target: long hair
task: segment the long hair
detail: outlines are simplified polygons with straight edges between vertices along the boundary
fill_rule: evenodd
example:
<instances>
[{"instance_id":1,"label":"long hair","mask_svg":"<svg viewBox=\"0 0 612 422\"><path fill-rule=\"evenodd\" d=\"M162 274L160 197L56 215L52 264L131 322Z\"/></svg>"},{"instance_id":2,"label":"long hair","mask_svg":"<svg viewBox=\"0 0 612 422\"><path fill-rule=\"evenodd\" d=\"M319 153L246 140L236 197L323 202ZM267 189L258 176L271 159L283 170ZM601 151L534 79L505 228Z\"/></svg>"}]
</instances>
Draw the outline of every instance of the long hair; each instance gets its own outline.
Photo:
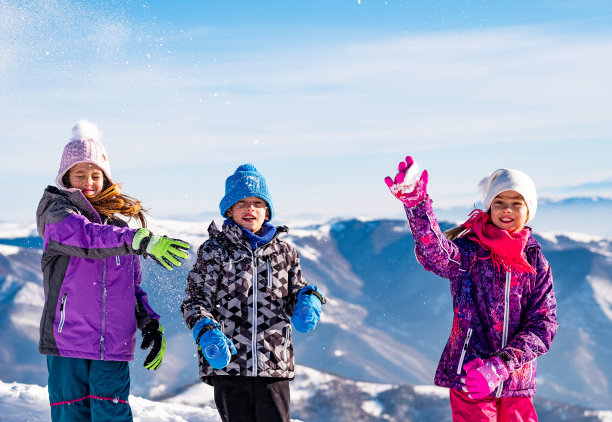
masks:
<instances>
[{"instance_id":1,"label":"long hair","mask_svg":"<svg viewBox=\"0 0 612 422\"><path fill-rule=\"evenodd\" d=\"M87 198L90 202L95 210L101 215L111 217L115 214L120 214L130 219L135 218L142 227L146 227L146 221L145 214L146 210L143 209L140 201L127 195L121 193L120 185L113 184L95 196Z\"/></svg>"},{"instance_id":2,"label":"long hair","mask_svg":"<svg viewBox=\"0 0 612 422\"><path fill-rule=\"evenodd\" d=\"M460 226L455 227L447 230L442 233L446 236L446 238L452 241L459 237L466 229L466 227L460 225Z\"/></svg>"},{"instance_id":3,"label":"long hair","mask_svg":"<svg viewBox=\"0 0 612 422\"><path fill-rule=\"evenodd\" d=\"M103 190L95 196L87 197L92 206L101 216L112 217L116 214L120 214L130 219L134 218L138 221L141 227L146 227L146 221L145 214L147 210L143 208L141 202L137 199L121 193L121 188L120 184L111 184L104 174ZM67 173L62 180L67 187L71 187Z\"/></svg>"}]
</instances>

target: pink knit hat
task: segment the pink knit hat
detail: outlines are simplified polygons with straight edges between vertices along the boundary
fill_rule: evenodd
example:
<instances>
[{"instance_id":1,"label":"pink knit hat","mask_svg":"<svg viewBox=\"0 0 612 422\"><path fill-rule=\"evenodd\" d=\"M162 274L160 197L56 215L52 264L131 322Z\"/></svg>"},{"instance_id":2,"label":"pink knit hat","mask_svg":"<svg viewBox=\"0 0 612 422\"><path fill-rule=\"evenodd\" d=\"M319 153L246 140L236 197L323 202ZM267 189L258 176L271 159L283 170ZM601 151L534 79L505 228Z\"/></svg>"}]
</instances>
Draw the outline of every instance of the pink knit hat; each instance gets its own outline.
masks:
<instances>
[{"instance_id":1,"label":"pink knit hat","mask_svg":"<svg viewBox=\"0 0 612 422\"><path fill-rule=\"evenodd\" d=\"M58 174L56 178L56 185L60 188L67 189L62 180L63 176L76 164L81 163L92 163L100 167L108 180L112 183L110 167L107 155L104 147L99 141L101 134L96 125L85 120L81 120L73 127L71 141L65 146L62 157Z\"/></svg>"}]
</instances>

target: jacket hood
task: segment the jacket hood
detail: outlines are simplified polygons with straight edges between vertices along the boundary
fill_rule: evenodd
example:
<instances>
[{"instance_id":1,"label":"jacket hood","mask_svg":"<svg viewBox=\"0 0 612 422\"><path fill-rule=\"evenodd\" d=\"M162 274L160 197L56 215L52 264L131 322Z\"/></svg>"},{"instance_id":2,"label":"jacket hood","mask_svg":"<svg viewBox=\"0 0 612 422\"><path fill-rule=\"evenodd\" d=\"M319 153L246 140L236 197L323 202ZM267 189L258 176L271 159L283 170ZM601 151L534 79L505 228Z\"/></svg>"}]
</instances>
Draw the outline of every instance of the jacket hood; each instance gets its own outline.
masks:
<instances>
[{"instance_id":1,"label":"jacket hood","mask_svg":"<svg viewBox=\"0 0 612 422\"><path fill-rule=\"evenodd\" d=\"M38 236L42 238L44 234L45 220L47 213L54 207L66 206L71 208L75 207L89 220L93 222L101 222L100 216L93 208L90 203L85 197L80 190L76 189L65 190L52 186L47 186L39 203L36 214Z\"/></svg>"}]
</instances>

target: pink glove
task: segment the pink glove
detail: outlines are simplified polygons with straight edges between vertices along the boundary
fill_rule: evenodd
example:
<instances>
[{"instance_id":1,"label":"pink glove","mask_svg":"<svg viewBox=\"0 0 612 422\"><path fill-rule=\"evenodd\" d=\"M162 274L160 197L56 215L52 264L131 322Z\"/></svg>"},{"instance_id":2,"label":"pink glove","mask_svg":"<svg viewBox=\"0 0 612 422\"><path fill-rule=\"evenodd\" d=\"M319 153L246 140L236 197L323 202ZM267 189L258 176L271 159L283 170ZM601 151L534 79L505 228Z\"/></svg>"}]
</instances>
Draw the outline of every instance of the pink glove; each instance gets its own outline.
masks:
<instances>
[{"instance_id":1,"label":"pink glove","mask_svg":"<svg viewBox=\"0 0 612 422\"><path fill-rule=\"evenodd\" d=\"M427 190L428 174L426 170L421 173L418 178L419 167L414 161L411 156L407 156L405 160L399 163L398 168L398 172L394 179L386 176L385 182L393 195L401 201L408 207L412 208L422 202L425 198L427 194Z\"/></svg>"},{"instance_id":2,"label":"pink glove","mask_svg":"<svg viewBox=\"0 0 612 422\"><path fill-rule=\"evenodd\" d=\"M468 396L473 399L477 399L485 397L492 393L499 385L503 381L507 380L510 374L506 365L500 357L496 356L485 360L478 358L467 363L464 367L466 374L461 380L464 384L462 390L468 393Z\"/></svg>"}]
</instances>

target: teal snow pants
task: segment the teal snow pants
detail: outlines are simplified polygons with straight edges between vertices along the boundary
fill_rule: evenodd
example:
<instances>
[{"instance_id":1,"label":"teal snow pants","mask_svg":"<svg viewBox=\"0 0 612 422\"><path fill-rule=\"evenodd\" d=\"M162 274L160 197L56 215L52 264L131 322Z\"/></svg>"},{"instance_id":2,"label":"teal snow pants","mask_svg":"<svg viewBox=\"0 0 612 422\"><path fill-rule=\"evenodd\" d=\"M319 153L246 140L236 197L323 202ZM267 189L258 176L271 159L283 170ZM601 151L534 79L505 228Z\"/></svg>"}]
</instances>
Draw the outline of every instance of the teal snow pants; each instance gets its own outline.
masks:
<instances>
[{"instance_id":1,"label":"teal snow pants","mask_svg":"<svg viewBox=\"0 0 612 422\"><path fill-rule=\"evenodd\" d=\"M51 418L53 422L84 421L100 422L107 421L120 422L132 422L132 413L128 401L130 386L129 369L128 362L114 361L102 361L56 356L47 356L48 377L48 390L51 408Z\"/></svg>"}]
</instances>

